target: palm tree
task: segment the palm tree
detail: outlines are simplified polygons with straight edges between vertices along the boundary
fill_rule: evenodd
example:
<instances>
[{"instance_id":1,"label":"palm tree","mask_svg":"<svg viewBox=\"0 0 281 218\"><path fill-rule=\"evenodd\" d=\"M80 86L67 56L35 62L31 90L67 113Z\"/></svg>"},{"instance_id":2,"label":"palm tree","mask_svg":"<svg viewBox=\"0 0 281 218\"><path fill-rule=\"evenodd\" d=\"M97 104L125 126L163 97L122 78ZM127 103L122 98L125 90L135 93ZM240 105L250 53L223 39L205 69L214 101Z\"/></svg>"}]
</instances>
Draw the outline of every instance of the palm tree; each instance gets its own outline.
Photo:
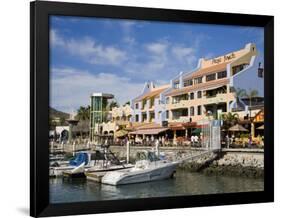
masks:
<instances>
[{"instance_id":1,"label":"palm tree","mask_svg":"<svg viewBox=\"0 0 281 218\"><path fill-rule=\"evenodd\" d=\"M81 105L77 111L76 119L77 118L79 120L89 120L90 116L90 106L84 107L82 106Z\"/></svg>"},{"instance_id":2,"label":"palm tree","mask_svg":"<svg viewBox=\"0 0 281 218\"><path fill-rule=\"evenodd\" d=\"M256 90L249 90L249 92L246 92L245 95L249 100L249 107L253 106L252 105L252 99L258 96L258 91Z\"/></svg>"},{"instance_id":3,"label":"palm tree","mask_svg":"<svg viewBox=\"0 0 281 218\"><path fill-rule=\"evenodd\" d=\"M236 89L235 90L235 95L237 106L238 108L238 103L240 102L240 98L244 97L246 95L246 91L247 90L238 88Z\"/></svg>"},{"instance_id":4,"label":"palm tree","mask_svg":"<svg viewBox=\"0 0 281 218\"><path fill-rule=\"evenodd\" d=\"M108 106L109 106L109 110L112 110L112 108L117 107L120 105L116 102L118 101L111 101Z\"/></svg>"},{"instance_id":5,"label":"palm tree","mask_svg":"<svg viewBox=\"0 0 281 218\"><path fill-rule=\"evenodd\" d=\"M75 118L79 120L79 122L80 124L80 121L84 121L89 122L90 116L90 107L89 105L86 107L82 106L81 105L77 111L77 114ZM80 137L82 137L82 126L80 129Z\"/></svg>"},{"instance_id":6,"label":"palm tree","mask_svg":"<svg viewBox=\"0 0 281 218\"><path fill-rule=\"evenodd\" d=\"M225 114L222 114L221 117L222 121L223 119L223 126L225 130L226 128L228 132L228 129L232 126L233 126L238 123L239 119L239 115L237 113L233 113L229 112Z\"/></svg>"},{"instance_id":7,"label":"palm tree","mask_svg":"<svg viewBox=\"0 0 281 218\"><path fill-rule=\"evenodd\" d=\"M229 112L225 114L222 114L221 117L222 121L223 119L223 129L227 131L227 135L229 138L229 128L233 126L238 123L239 119L239 115L237 113L233 113ZM229 148L229 141L225 142L227 143L227 147Z\"/></svg>"},{"instance_id":8,"label":"palm tree","mask_svg":"<svg viewBox=\"0 0 281 218\"><path fill-rule=\"evenodd\" d=\"M251 115L252 99L258 96L258 91L256 90L249 90L249 92L246 92L245 95L249 100L249 111L250 123L251 127L250 140L249 144L251 145L252 141L252 134L254 131L254 127L252 123Z\"/></svg>"}]
</instances>

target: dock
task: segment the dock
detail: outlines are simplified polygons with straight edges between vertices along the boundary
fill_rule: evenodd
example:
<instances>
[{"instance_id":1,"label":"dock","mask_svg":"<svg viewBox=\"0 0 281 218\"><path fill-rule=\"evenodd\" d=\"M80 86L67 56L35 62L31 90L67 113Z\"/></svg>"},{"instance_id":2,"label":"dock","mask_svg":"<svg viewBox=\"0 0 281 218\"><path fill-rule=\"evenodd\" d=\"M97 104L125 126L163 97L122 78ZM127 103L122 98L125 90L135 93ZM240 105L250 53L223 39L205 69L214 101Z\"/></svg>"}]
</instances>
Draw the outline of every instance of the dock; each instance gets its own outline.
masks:
<instances>
[{"instance_id":1,"label":"dock","mask_svg":"<svg viewBox=\"0 0 281 218\"><path fill-rule=\"evenodd\" d=\"M106 173L107 172L102 171L104 172L85 172L85 174L87 178L87 180L88 180L101 183L101 181L103 177Z\"/></svg>"}]
</instances>

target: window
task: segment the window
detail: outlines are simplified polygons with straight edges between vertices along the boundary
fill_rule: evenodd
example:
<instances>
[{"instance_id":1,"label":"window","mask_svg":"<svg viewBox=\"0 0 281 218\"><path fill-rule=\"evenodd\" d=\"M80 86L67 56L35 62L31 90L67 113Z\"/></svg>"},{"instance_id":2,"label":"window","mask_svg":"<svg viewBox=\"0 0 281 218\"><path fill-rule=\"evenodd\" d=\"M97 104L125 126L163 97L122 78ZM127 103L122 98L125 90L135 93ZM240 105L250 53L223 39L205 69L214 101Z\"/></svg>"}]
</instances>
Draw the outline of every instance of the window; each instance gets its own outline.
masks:
<instances>
[{"instance_id":1,"label":"window","mask_svg":"<svg viewBox=\"0 0 281 218\"><path fill-rule=\"evenodd\" d=\"M188 86L192 86L193 84L193 80L191 78L190 80L184 81L184 85L185 87Z\"/></svg>"},{"instance_id":2,"label":"window","mask_svg":"<svg viewBox=\"0 0 281 218\"><path fill-rule=\"evenodd\" d=\"M200 105L198 106L197 107L197 115L201 115L202 113L201 109L201 105Z\"/></svg>"},{"instance_id":3,"label":"window","mask_svg":"<svg viewBox=\"0 0 281 218\"><path fill-rule=\"evenodd\" d=\"M142 122L146 122L147 120L147 114L146 113L142 113Z\"/></svg>"},{"instance_id":4,"label":"window","mask_svg":"<svg viewBox=\"0 0 281 218\"><path fill-rule=\"evenodd\" d=\"M259 78L263 78L264 77L263 74L264 69L261 67L261 62L259 62L258 75Z\"/></svg>"},{"instance_id":5,"label":"window","mask_svg":"<svg viewBox=\"0 0 281 218\"><path fill-rule=\"evenodd\" d=\"M202 83L202 77L199 77L194 79L194 84L198 84Z\"/></svg>"},{"instance_id":6,"label":"window","mask_svg":"<svg viewBox=\"0 0 281 218\"><path fill-rule=\"evenodd\" d=\"M167 109L166 114L166 119L169 119L169 111Z\"/></svg>"},{"instance_id":7,"label":"window","mask_svg":"<svg viewBox=\"0 0 281 218\"><path fill-rule=\"evenodd\" d=\"M166 104L169 104L169 97L167 97L166 100Z\"/></svg>"},{"instance_id":8,"label":"window","mask_svg":"<svg viewBox=\"0 0 281 218\"><path fill-rule=\"evenodd\" d=\"M137 102L135 105L135 109L139 109L139 104Z\"/></svg>"},{"instance_id":9,"label":"window","mask_svg":"<svg viewBox=\"0 0 281 218\"><path fill-rule=\"evenodd\" d=\"M161 115L162 111L159 111L158 114L157 118L160 119L161 117Z\"/></svg>"},{"instance_id":10,"label":"window","mask_svg":"<svg viewBox=\"0 0 281 218\"><path fill-rule=\"evenodd\" d=\"M248 65L249 64L243 64L235 66L232 68L232 71L233 75L234 75L239 72L246 68Z\"/></svg>"},{"instance_id":11,"label":"window","mask_svg":"<svg viewBox=\"0 0 281 218\"><path fill-rule=\"evenodd\" d=\"M154 106L155 98L154 97L150 99L150 103L149 107L152 108Z\"/></svg>"},{"instance_id":12,"label":"window","mask_svg":"<svg viewBox=\"0 0 281 218\"><path fill-rule=\"evenodd\" d=\"M192 93L194 92L190 93L190 98L191 100L194 99L194 93Z\"/></svg>"},{"instance_id":13,"label":"window","mask_svg":"<svg viewBox=\"0 0 281 218\"><path fill-rule=\"evenodd\" d=\"M234 87L230 87L229 90L230 93L234 93L235 92L235 88Z\"/></svg>"},{"instance_id":14,"label":"window","mask_svg":"<svg viewBox=\"0 0 281 218\"><path fill-rule=\"evenodd\" d=\"M188 116L188 108L184 109L184 115L182 116Z\"/></svg>"},{"instance_id":15,"label":"window","mask_svg":"<svg viewBox=\"0 0 281 218\"><path fill-rule=\"evenodd\" d=\"M102 109L102 98L100 97L93 97L93 105L94 111L101 111Z\"/></svg>"},{"instance_id":16,"label":"window","mask_svg":"<svg viewBox=\"0 0 281 218\"><path fill-rule=\"evenodd\" d=\"M212 74L210 74L206 76L206 81L208 81L206 82L211 81L216 79L216 73Z\"/></svg>"},{"instance_id":17,"label":"window","mask_svg":"<svg viewBox=\"0 0 281 218\"><path fill-rule=\"evenodd\" d=\"M202 91L198 91L197 94L197 98L202 98Z\"/></svg>"},{"instance_id":18,"label":"window","mask_svg":"<svg viewBox=\"0 0 281 218\"><path fill-rule=\"evenodd\" d=\"M147 100L145 98L142 102L142 109L145 109L146 107Z\"/></svg>"},{"instance_id":19,"label":"window","mask_svg":"<svg viewBox=\"0 0 281 218\"><path fill-rule=\"evenodd\" d=\"M190 107L190 116L194 116L194 107L192 107L194 106Z\"/></svg>"},{"instance_id":20,"label":"window","mask_svg":"<svg viewBox=\"0 0 281 218\"><path fill-rule=\"evenodd\" d=\"M135 121L138 122L139 122L139 115L136 115L135 117Z\"/></svg>"},{"instance_id":21,"label":"window","mask_svg":"<svg viewBox=\"0 0 281 218\"><path fill-rule=\"evenodd\" d=\"M177 89L179 88L179 83L178 82L174 84L174 88Z\"/></svg>"},{"instance_id":22,"label":"window","mask_svg":"<svg viewBox=\"0 0 281 218\"><path fill-rule=\"evenodd\" d=\"M222 71L217 73L217 77L218 79L225 78L227 76L227 72L226 71Z\"/></svg>"}]
</instances>

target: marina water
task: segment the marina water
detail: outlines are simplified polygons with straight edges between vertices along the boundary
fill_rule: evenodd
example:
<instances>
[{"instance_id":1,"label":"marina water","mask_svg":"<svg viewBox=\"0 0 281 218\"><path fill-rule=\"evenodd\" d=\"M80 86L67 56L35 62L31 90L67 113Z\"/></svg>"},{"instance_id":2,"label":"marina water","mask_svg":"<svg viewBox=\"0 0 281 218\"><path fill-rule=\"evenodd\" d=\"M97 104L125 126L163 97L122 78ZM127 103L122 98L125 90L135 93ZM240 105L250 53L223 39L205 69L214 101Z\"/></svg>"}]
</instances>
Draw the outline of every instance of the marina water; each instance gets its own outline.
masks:
<instances>
[{"instance_id":1,"label":"marina water","mask_svg":"<svg viewBox=\"0 0 281 218\"><path fill-rule=\"evenodd\" d=\"M206 175L202 173L193 173L182 170L177 170L174 178L153 182L116 186L107 185L85 180L87 179L74 179L50 178L50 199L51 203L66 203L70 202L93 201L125 199L139 198L162 197L168 196L191 195L201 195L206 194L227 193L261 191L264 189L264 182L263 178L257 179L241 177L237 177Z\"/></svg>"}]
</instances>

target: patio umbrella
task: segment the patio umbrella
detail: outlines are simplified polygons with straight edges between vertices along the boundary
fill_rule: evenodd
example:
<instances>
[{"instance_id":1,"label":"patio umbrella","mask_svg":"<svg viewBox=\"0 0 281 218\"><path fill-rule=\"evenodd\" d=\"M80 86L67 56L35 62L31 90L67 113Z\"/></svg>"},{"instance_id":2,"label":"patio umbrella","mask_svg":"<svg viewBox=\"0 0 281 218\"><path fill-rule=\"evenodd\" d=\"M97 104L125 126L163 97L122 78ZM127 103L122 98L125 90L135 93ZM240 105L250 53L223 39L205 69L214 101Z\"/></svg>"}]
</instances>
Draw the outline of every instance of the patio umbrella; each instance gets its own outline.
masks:
<instances>
[{"instance_id":1,"label":"patio umbrella","mask_svg":"<svg viewBox=\"0 0 281 218\"><path fill-rule=\"evenodd\" d=\"M248 130L242 126L238 124L235 125L229 128L229 131L238 132L248 132Z\"/></svg>"},{"instance_id":2,"label":"patio umbrella","mask_svg":"<svg viewBox=\"0 0 281 218\"><path fill-rule=\"evenodd\" d=\"M264 130L264 125L261 126L256 129L263 130Z\"/></svg>"}]
</instances>

